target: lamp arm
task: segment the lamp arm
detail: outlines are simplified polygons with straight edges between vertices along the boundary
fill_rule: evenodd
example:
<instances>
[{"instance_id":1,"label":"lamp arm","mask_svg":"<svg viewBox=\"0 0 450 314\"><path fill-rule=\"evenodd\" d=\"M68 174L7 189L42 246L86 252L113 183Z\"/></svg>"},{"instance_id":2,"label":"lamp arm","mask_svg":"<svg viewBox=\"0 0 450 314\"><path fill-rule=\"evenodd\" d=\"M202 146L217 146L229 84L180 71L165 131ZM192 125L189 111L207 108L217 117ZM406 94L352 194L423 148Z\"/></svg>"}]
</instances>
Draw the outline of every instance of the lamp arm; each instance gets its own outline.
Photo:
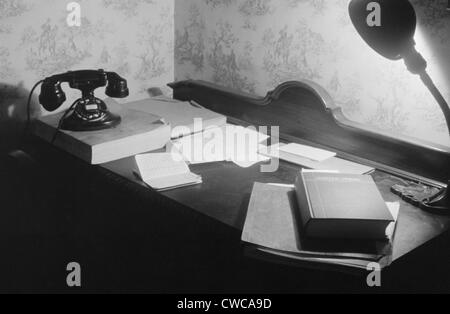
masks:
<instances>
[{"instance_id":1,"label":"lamp arm","mask_svg":"<svg viewBox=\"0 0 450 314\"><path fill-rule=\"evenodd\" d=\"M426 71L427 66L427 62L419 52L418 53L414 46L416 44L412 40L410 44L403 52L401 56L404 60L405 64L407 68L411 73L419 75L422 81L429 90L439 105L444 115L446 122L448 130L450 136L450 108L448 104L444 98L441 93L437 88L431 78Z\"/></svg>"},{"instance_id":2,"label":"lamp arm","mask_svg":"<svg viewBox=\"0 0 450 314\"><path fill-rule=\"evenodd\" d=\"M419 75L422 81L431 93L439 105L444 115L449 134L450 136L450 107L426 71L427 63L421 54L417 52L414 46L413 40L407 50L406 48L400 56L403 58L408 69L411 73ZM391 188L393 192L400 195L408 201L414 204L419 204L420 208L433 212L445 214L450 214L450 179L446 188L443 188L437 193L425 199L418 199L416 195L416 191L411 190L407 187L395 186Z\"/></svg>"},{"instance_id":3,"label":"lamp arm","mask_svg":"<svg viewBox=\"0 0 450 314\"><path fill-rule=\"evenodd\" d=\"M422 205L425 209L434 210L445 212L448 214L448 211L450 207L450 179L446 188L442 189L435 195L425 200ZM433 82L431 78L425 70L420 75L421 80L427 87L434 97L438 103L445 117L446 122L448 130L450 136L450 109L447 102L442 95Z\"/></svg>"}]
</instances>

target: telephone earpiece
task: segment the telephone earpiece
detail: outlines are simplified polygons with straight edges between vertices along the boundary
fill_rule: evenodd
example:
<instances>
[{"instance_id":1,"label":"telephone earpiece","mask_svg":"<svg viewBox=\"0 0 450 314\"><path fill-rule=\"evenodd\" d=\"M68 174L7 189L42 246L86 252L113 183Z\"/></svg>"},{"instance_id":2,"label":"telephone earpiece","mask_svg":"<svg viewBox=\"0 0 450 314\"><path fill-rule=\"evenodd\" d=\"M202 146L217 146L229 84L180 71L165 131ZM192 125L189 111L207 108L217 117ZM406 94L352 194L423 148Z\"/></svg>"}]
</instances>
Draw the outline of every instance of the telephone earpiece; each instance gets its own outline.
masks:
<instances>
[{"instance_id":1,"label":"telephone earpiece","mask_svg":"<svg viewBox=\"0 0 450 314\"><path fill-rule=\"evenodd\" d=\"M39 96L39 102L41 103L45 110L49 111L53 111L59 108L66 100L66 96L61 87L61 82L54 82L50 81L44 81L41 88L41 92Z\"/></svg>"},{"instance_id":2,"label":"telephone earpiece","mask_svg":"<svg viewBox=\"0 0 450 314\"><path fill-rule=\"evenodd\" d=\"M105 94L110 97L117 98L123 98L128 96L129 95L129 91L127 85L127 81L121 77L116 73L112 72L107 73L108 79L108 83L106 87Z\"/></svg>"}]
</instances>

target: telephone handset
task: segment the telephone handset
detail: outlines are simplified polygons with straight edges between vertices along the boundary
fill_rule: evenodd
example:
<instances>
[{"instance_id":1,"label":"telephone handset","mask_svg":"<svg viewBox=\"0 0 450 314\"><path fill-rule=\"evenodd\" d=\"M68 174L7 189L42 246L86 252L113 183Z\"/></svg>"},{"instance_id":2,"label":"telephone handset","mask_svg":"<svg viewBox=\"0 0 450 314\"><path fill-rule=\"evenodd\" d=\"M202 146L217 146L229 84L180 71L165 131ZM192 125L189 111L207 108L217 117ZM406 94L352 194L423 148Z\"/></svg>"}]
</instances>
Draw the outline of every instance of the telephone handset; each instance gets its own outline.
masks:
<instances>
[{"instance_id":1,"label":"telephone handset","mask_svg":"<svg viewBox=\"0 0 450 314\"><path fill-rule=\"evenodd\" d=\"M110 128L117 126L121 121L121 117L108 111L106 104L101 100L94 96L94 90L100 87L106 86L105 92L107 96L115 98L123 98L129 96L129 91L127 85L127 81L114 72L108 72L101 70L89 70L71 71L46 78L42 81L41 92L39 96L39 101L47 111L53 111L59 108L66 100L66 96L61 87L61 83L68 83L70 87L81 91L82 97L75 101L63 117L60 123L61 129L76 131L85 131L98 130Z\"/></svg>"}]
</instances>

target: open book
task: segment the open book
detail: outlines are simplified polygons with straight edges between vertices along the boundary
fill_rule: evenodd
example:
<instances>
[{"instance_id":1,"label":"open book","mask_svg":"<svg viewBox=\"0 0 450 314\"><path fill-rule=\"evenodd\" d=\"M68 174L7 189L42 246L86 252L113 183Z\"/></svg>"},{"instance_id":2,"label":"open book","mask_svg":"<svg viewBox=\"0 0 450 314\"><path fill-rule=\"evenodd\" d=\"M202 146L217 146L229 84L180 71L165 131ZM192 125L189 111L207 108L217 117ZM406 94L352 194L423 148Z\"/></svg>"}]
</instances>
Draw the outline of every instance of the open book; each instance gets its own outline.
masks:
<instances>
[{"instance_id":1,"label":"open book","mask_svg":"<svg viewBox=\"0 0 450 314\"><path fill-rule=\"evenodd\" d=\"M148 154L142 154L135 157L137 166L136 175L148 185L154 189L159 191L177 188L200 183L202 182L201 176L192 173L187 165L183 160L182 156L171 153L150 153Z\"/></svg>"}]
</instances>

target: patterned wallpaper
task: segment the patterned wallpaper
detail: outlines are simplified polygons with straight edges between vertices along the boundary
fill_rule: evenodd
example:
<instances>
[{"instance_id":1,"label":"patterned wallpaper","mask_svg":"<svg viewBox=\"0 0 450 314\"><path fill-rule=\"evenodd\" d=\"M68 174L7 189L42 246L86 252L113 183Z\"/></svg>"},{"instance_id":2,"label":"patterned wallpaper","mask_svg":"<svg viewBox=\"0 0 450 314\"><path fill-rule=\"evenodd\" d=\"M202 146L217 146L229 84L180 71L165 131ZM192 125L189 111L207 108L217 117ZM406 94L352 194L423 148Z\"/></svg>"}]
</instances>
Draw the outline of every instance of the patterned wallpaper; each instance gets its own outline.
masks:
<instances>
[{"instance_id":1,"label":"patterned wallpaper","mask_svg":"<svg viewBox=\"0 0 450 314\"><path fill-rule=\"evenodd\" d=\"M175 75L177 80L192 78L205 80L259 95L263 95L283 81L305 78L316 81L328 90L348 118L393 133L399 133L450 146L450 141L441 111L419 79L407 71L402 61L394 62L384 59L369 48L354 30L347 13L348 0L176 0L175 9ZM416 36L418 48L429 62L429 72L450 102L450 12L446 11L447 0L412 0L419 16L419 26Z\"/></svg>"},{"instance_id":2,"label":"patterned wallpaper","mask_svg":"<svg viewBox=\"0 0 450 314\"><path fill-rule=\"evenodd\" d=\"M14 139L23 126L16 122L24 119L26 98L34 82L45 76L71 69L102 68L117 72L128 80L131 92L130 99L145 97L147 88L160 87L167 93L166 83L187 78L202 79L262 96L283 81L307 78L318 82L328 90L350 119L377 127L394 133L398 132L442 144L450 145L443 117L437 105L417 77L409 74L402 62L391 62L377 55L356 34L347 15L348 0L77 0L81 7L81 27L69 27L66 22L68 1L56 0L0 0L0 147ZM413 1L420 18L416 39L419 49L429 61L429 71L446 98L450 100L450 15L445 9L447 0ZM78 96L78 92L65 88L69 103ZM36 93L33 102L34 114L41 112Z\"/></svg>"},{"instance_id":3,"label":"patterned wallpaper","mask_svg":"<svg viewBox=\"0 0 450 314\"><path fill-rule=\"evenodd\" d=\"M159 87L168 92L167 83L174 80L174 0L80 0L76 1L81 6L81 26L69 27L66 21L69 12L65 7L72 1L52 0L0 0L0 146L11 140L11 135L17 135L22 126L17 122L24 119L26 99L31 88L37 80L47 76L69 70L103 68L109 71L116 71L128 80L130 91L130 99L144 97L148 88ZM71 101L79 97L79 92L64 87L68 99L65 105L70 105ZM33 105L35 113L40 112L36 91ZM95 93L104 98L103 90Z\"/></svg>"}]
</instances>

